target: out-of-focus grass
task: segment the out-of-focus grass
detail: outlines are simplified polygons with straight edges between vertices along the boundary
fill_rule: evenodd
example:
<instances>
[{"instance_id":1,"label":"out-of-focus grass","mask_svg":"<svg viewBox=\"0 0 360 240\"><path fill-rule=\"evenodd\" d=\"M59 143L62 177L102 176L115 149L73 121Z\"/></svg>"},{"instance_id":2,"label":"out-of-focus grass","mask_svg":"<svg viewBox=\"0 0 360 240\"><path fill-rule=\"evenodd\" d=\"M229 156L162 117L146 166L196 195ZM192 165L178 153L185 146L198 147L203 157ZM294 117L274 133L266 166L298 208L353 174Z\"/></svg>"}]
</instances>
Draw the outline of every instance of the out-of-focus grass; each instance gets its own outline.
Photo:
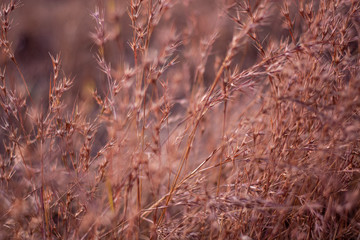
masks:
<instances>
[{"instance_id":1,"label":"out-of-focus grass","mask_svg":"<svg viewBox=\"0 0 360 240\"><path fill-rule=\"evenodd\" d=\"M142 0L120 1L35 1L14 1L1 5L1 12L0 137L0 239L296 239L357 239L360 233L359 144L359 108L360 104L359 57L360 5L355 1L210 1Z\"/></svg>"}]
</instances>

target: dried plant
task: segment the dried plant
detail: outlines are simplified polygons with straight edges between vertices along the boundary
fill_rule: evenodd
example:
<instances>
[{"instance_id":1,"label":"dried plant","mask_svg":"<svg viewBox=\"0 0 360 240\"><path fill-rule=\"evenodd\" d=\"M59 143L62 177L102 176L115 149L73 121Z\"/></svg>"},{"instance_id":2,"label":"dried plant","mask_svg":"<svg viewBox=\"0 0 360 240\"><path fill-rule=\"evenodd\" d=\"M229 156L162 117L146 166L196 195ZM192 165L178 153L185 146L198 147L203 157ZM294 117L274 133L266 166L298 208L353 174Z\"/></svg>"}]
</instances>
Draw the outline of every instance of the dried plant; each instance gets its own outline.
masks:
<instances>
[{"instance_id":1,"label":"dried plant","mask_svg":"<svg viewBox=\"0 0 360 240\"><path fill-rule=\"evenodd\" d=\"M11 29L13 11L22 5L18 0L1 6L1 47L4 59L0 74L0 140L0 239L334 239L360 239L360 97L360 58L359 54L360 6L358 1L345 0L291 1L222 1L130 0L124 12L125 1L97 1L92 18L94 29L90 35L93 42L92 52L100 73L94 77L98 89L91 89L92 99L81 99L71 88L87 88L75 84L77 77L68 77L62 70L61 54L50 54L48 60L52 65L47 96L34 98L35 91L18 63L8 34Z\"/></svg>"}]
</instances>

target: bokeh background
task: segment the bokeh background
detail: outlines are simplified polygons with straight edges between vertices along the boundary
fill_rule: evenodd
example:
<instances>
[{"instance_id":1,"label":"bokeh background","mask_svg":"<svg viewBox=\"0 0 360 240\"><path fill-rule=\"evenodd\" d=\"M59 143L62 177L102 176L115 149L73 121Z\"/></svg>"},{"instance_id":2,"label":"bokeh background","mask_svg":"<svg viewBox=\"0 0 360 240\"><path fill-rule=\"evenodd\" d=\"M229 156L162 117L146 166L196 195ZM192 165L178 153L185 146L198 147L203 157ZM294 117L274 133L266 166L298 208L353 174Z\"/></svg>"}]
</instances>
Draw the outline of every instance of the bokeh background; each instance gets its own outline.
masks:
<instances>
[{"instance_id":1,"label":"bokeh background","mask_svg":"<svg viewBox=\"0 0 360 240\"><path fill-rule=\"evenodd\" d=\"M133 34L128 13L130 1L118 0L101 1L91 0L29 0L22 2L22 6L14 12L12 27L9 36L16 59L19 63L34 98L38 102L44 102L48 94L49 80L52 73L51 60L49 54L55 55L61 53L63 72L68 76L74 77L75 84L71 91L72 95L78 97L79 101L92 97L92 92L96 87L100 93L104 91L104 76L99 70L94 55L98 52L90 33L95 32L95 22L91 15L97 5L105 9L106 31L108 41L105 45L106 58L112 65L113 69L123 69L134 64L133 54L129 46ZM166 12L153 35L150 47L153 51L158 51L171 34L178 34L182 36L182 46L179 52L180 60L186 60L186 62L180 62L181 76L178 80L184 84L183 91L190 90L185 86L192 83L195 70L200 61L201 40L209 37L217 31L219 36L216 40L206 66L204 77L207 83L212 82L214 75L214 68L218 66L221 57L224 56L236 25L230 19L226 12L232 12L222 6L235 6L237 1L196 0L198 1L173 1L175 5ZM252 65L258 57L258 52L251 42L244 44L235 62L240 68L244 69ZM287 36L287 31L281 28L282 20L274 15L271 19L271 23L259 32L261 39L271 32L272 38L282 38ZM1 64L14 74L14 83L20 83L13 66L5 56L1 56ZM178 93L179 97L185 93ZM176 78L177 74L171 74Z\"/></svg>"}]
</instances>

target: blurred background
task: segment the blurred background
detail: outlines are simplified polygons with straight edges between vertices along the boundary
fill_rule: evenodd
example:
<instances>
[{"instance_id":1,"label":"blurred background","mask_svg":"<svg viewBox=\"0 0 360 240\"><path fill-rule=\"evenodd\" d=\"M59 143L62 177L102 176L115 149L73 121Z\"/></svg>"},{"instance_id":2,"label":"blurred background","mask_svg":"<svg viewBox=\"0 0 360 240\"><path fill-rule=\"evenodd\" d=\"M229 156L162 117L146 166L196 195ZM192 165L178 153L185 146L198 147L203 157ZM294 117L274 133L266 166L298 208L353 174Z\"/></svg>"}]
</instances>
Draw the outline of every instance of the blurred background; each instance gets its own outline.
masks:
<instances>
[{"instance_id":1,"label":"blurred background","mask_svg":"<svg viewBox=\"0 0 360 240\"><path fill-rule=\"evenodd\" d=\"M48 100L42 98L47 97L49 82L52 72L51 60L49 53L55 56L57 53L61 53L63 71L69 76L75 77L76 89L87 79L92 82L96 73L96 64L91 50L93 45L90 35L90 31L92 31L92 20L90 15L94 8L95 1L89 0L72 1L62 0L33 0L29 1L22 1L22 6L13 12L12 19L12 28L8 36L13 43L13 51L27 82L36 101ZM2 59L3 66L6 60ZM11 68L10 64L6 64Z\"/></svg>"},{"instance_id":2,"label":"blurred background","mask_svg":"<svg viewBox=\"0 0 360 240\"><path fill-rule=\"evenodd\" d=\"M114 69L122 69L134 65L133 54L129 46L132 36L131 23L127 12L130 1L116 0L103 1L95 0L33 0L22 2L22 6L12 14L13 23L9 36L15 56L25 77L31 91L36 101L43 101L48 93L48 84L52 71L51 60L49 54L55 55L61 52L62 69L66 76L75 77L75 85L72 90L72 94L77 93L80 100L89 97L94 89L98 88L100 93L104 91L101 79L105 78L99 70L94 55L98 52L90 33L95 32L95 22L91 15L97 5L106 10L106 33L108 41L105 45L105 56ZM190 84L196 68L200 60L201 40L209 37L217 31L219 35L209 56L204 77L206 82L212 82L215 68L221 59L217 59L213 56L224 56L232 36L235 25L226 14L223 3L231 7L235 1L197 0L199 1L172 1L176 4L166 12L153 35L150 48L155 51L159 50L171 33L169 29L181 36L183 45L179 52L180 60L186 59L186 63L180 61L182 77L181 81ZM240 52L236 63L243 68L249 67L257 60L257 49L249 42ZM8 58L1 56L1 65L7 68L9 72L15 73L13 64L7 64ZM272 29L282 22L280 20L268 27ZM262 34L267 34L268 30ZM194 55L194 51L199 53ZM188 79L183 78L188 75Z\"/></svg>"}]
</instances>

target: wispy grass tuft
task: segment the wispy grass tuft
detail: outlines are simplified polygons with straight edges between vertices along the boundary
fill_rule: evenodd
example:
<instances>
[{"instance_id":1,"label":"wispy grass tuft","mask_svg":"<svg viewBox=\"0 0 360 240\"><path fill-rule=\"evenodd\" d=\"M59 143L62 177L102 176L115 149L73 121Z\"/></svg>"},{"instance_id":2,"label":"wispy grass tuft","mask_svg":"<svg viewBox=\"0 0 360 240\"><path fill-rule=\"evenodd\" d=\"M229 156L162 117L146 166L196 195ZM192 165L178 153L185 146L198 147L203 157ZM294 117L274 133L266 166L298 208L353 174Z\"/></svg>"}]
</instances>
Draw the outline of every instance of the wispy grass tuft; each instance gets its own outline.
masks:
<instances>
[{"instance_id":1,"label":"wispy grass tuft","mask_svg":"<svg viewBox=\"0 0 360 240\"><path fill-rule=\"evenodd\" d=\"M360 58L359 53L360 3L348 0L328 1L218 1L134 0L125 2L100 0L91 15L94 27L91 33L93 61L98 64L98 75L94 76L83 86L76 85L77 77L69 77L62 69L62 54L49 54L48 62L52 64L46 95L39 98L17 61L8 35L12 25L12 12L22 5L18 0L0 6L2 63L0 74L0 239L358 239L360 235L360 97ZM90 92L92 99L81 97L81 91Z\"/></svg>"}]
</instances>

